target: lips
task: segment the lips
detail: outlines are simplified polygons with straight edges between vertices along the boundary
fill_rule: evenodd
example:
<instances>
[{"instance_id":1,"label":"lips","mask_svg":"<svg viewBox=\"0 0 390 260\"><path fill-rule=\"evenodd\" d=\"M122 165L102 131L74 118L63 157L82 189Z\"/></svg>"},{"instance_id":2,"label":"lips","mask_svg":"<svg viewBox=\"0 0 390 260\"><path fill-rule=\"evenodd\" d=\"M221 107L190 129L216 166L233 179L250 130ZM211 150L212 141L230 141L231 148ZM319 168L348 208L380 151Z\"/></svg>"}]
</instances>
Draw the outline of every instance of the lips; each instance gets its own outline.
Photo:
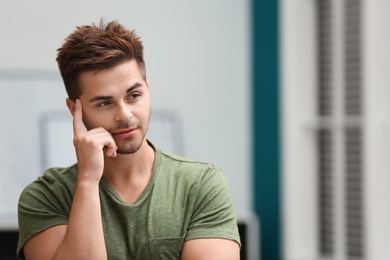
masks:
<instances>
[{"instance_id":1,"label":"lips","mask_svg":"<svg viewBox=\"0 0 390 260\"><path fill-rule=\"evenodd\" d=\"M120 137L126 137L130 136L135 133L135 132L137 129L138 128L134 128L130 129L127 129L123 130L113 133L113 136Z\"/></svg>"}]
</instances>

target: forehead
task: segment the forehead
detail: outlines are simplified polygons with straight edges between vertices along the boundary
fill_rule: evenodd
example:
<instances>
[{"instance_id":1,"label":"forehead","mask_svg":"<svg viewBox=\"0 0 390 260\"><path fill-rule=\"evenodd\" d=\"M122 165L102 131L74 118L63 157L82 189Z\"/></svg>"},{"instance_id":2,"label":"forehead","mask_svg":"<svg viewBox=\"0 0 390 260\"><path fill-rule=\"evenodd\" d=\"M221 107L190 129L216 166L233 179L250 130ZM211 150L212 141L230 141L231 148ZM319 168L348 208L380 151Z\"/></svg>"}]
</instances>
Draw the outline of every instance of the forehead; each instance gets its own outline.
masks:
<instances>
[{"instance_id":1,"label":"forehead","mask_svg":"<svg viewBox=\"0 0 390 260\"><path fill-rule=\"evenodd\" d=\"M94 95L97 93L110 91L117 90L117 91L123 88L127 88L132 85L136 83L140 83L145 86L145 82L143 74L136 61L131 59L130 61L126 61L115 66L110 68L99 70L94 70L82 72L79 77L79 82L82 95Z\"/></svg>"}]
</instances>

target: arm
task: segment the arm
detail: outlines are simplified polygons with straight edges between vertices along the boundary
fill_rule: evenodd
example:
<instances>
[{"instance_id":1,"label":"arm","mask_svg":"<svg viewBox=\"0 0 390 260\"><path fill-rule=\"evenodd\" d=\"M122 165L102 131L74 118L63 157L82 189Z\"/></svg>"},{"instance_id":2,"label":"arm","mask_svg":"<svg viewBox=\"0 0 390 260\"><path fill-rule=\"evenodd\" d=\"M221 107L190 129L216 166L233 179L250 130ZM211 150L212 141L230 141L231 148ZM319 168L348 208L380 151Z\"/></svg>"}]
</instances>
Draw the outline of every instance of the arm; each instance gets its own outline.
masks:
<instances>
[{"instance_id":1,"label":"arm","mask_svg":"<svg viewBox=\"0 0 390 260\"><path fill-rule=\"evenodd\" d=\"M106 153L107 156L116 157L116 146L115 142L109 133L105 130L101 128L93 129L87 132L84 128L82 121L82 108L79 99L72 108L74 131L74 141L78 163L78 177L69 218L68 225L55 226L36 235L26 242L24 249L26 259L107 259L101 215L99 192L99 181L103 174L104 160L103 148L107 146Z\"/></svg>"},{"instance_id":2,"label":"arm","mask_svg":"<svg viewBox=\"0 0 390 260\"><path fill-rule=\"evenodd\" d=\"M182 251L181 260L236 260L240 259L240 249L239 245L235 241L224 239L211 239L196 239L185 242Z\"/></svg>"},{"instance_id":3,"label":"arm","mask_svg":"<svg viewBox=\"0 0 390 260\"><path fill-rule=\"evenodd\" d=\"M211 167L202 179L200 183L193 215L192 214L191 223L188 228L186 238L182 250L182 260L198 260L207 259L214 260L225 259L227 260L240 259L240 240L236 218L231 193L227 181L220 170L215 167Z\"/></svg>"},{"instance_id":4,"label":"arm","mask_svg":"<svg viewBox=\"0 0 390 260\"><path fill-rule=\"evenodd\" d=\"M68 225L55 226L40 233L28 240L24 247L24 252L27 259L79 259L89 259L90 256L93 259L106 259L106 253L102 227L100 208L100 203L98 195L98 189L97 185L87 183L83 184L79 182L77 184L69 220Z\"/></svg>"}]
</instances>

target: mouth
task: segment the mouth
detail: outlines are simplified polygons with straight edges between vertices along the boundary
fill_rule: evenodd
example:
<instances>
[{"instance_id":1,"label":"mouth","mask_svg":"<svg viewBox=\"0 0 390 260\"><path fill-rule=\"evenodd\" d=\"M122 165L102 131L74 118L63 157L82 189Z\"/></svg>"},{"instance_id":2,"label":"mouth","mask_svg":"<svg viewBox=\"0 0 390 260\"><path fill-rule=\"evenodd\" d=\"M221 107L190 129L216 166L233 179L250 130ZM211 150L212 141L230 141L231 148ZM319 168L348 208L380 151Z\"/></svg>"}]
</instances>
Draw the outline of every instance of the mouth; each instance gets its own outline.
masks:
<instances>
[{"instance_id":1,"label":"mouth","mask_svg":"<svg viewBox=\"0 0 390 260\"><path fill-rule=\"evenodd\" d=\"M136 132L137 128L129 128L131 129L126 129L122 130L112 133L113 136L118 137L128 137L132 135Z\"/></svg>"}]
</instances>

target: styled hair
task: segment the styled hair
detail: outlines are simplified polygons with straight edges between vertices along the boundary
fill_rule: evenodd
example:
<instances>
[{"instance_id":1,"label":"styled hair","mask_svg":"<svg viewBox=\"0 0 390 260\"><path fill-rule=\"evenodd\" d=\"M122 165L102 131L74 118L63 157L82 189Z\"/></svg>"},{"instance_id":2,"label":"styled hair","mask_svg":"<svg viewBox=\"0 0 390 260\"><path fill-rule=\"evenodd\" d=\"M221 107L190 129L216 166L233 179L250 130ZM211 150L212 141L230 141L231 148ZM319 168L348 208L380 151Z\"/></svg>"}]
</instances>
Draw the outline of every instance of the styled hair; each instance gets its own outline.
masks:
<instances>
[{"instance_id":1,"label":"styled hair","mask_svg":"<svg viewBox=\"0 0 390 260\"><path fill-rule=\"evenodd\" d=\"M115 20L107 23L100 19L99 25L88 25L80 26L65 39L65 43L57 51L57 56L56 60L69 98L74 101L82 94L82 87L79 83L79 76L81 72L106 69L111 68L125 61L135 59L144 79L146 80L145 62L143 55L143 45L141 40L134 30L128 30Z\"/></svg>"}]
</instances>

